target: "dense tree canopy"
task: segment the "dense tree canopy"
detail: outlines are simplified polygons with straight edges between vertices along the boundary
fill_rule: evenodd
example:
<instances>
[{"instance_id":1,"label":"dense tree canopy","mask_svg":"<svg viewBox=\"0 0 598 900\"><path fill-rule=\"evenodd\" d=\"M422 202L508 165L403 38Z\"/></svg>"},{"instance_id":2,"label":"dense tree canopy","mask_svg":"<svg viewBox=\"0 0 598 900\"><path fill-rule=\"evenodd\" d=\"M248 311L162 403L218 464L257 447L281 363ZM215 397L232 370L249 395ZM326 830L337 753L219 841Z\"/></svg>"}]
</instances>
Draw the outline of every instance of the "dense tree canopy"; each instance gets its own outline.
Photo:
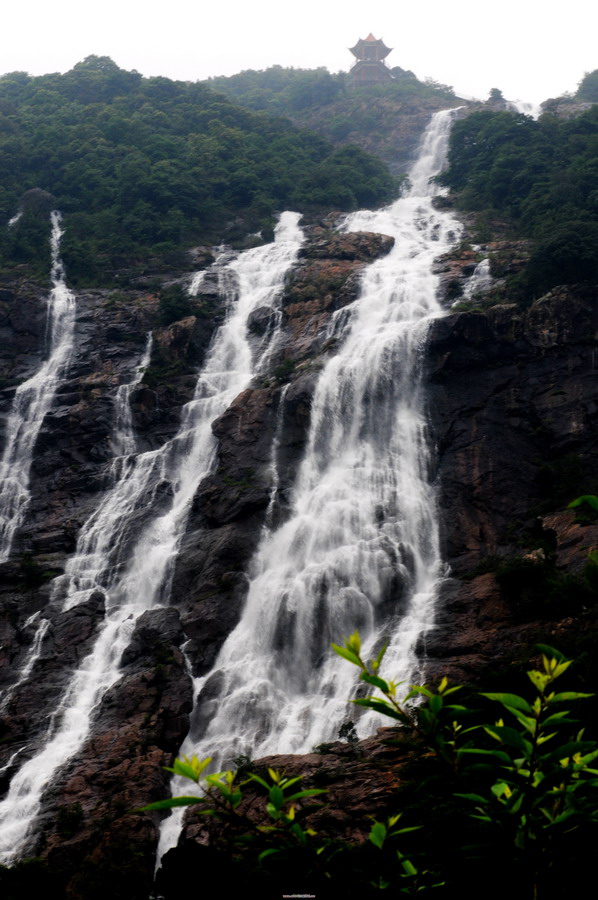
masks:
<instances>
[{"instance_id":1,"label":"dense tree canopy","mask_svg":"<svg viewBox=\"0 0 598 900\"><path fill-rule=\"evenodd\" d=\"M378 205L392 199L397 186L383 163L354 147L340 152L320 136L296 129L289 121L239 107L204 84L178 82L122 70L108 57L90 56L67 73L33 77L18 71L0 77L0 214L6 223L17 212L23 193L36 187L51 194L68 221L63 250L70 279L105 280L114 269L148 260L173 264L180 262L181 249L195 242L221 239L224 228L234 222L239 236L264 225L276 211L291 207L302 211L315 206L348 210L365 205ZM5 265L39 258L41 231L31 210L12 229L2 229L0 247Z\"/></svg>"},{"instance_id":2,"label":"dense tree canopy","mask_svg":"<svg viewBox=\"0 0 598 900\"><path fill-rule=\"evenodd\" d=\"M594 71L586 73L579 85L576 97L583 101L598 102L598 70L594 70Z\"/></svg>"},{"instance_id":3,"label":"dense tree canopy","mask_svg":"<svg viewBox=\"0 0 598 900\"><path fill-rule=\"evenodd\" d=\"M577 117L563 120L546 114L537 121L518 113L482 111L473 114L455 124L450 142L449 167L442 180L459 193L459 203L463 208L497 213L510 222L514 232L533 239L534 247L527 274L526 288L531 295L546 290L555 285L585 281L598 282L598 105Z\"/></svg>"},{"instance_id":4,"label":"dense tree canopy","mask_svg":"<svg viewBox=\"0 0 598 900\"><path fill-rule=\"evenodd\" d=\"M380 138L392 129L397 111L410 112L419 109L453 105L456 99L452 88L429 79L422 82L412 72L396 67L390 70L393 78L387 82L359 85L354 84L349 73L341 72L332 75L325 67L312 70L274 66L264 70L246 70L232 76L211 78L207 83L240 104L249 108L287 116L300 127L311 127L338 143L346 141L349 136L375 134Z\"/></svg>"}]
</instances>

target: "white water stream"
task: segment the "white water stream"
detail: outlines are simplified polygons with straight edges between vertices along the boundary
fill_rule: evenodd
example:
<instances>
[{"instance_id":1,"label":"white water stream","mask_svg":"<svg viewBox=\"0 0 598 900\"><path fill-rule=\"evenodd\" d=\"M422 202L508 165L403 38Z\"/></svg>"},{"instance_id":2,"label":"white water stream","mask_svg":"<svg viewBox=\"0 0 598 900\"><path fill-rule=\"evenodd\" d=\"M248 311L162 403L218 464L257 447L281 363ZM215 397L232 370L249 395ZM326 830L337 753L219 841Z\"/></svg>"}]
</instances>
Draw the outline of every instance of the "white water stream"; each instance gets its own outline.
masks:
<instances>
[{"instance_id":1,"label":"white water stream","mask_svg":"<svg viewBox=\"0 0 598 900\"><path fill-rule=\"evenodd\" d=\"M25 511L30 499L29 483L34 447L44 419L51 406L61 379L68 367L72 351L76 308L75 296L67 287L60 255L60 242L62 234L60 213L54 210L51 214L51 273L52 289L47 300L47 334L48 356L36 373L17 388L6 428L6 442L0 466L0 564L9 558L14 537L23 520Z\"/></svg>"},{"instance_id":2,"label":"white water stream","mask_svg":"<svg viewBox=\"0 0 598 900\"><path fill-rule=\"evenodd\" d=\"M197 486L212 468L216 443L210 424L222 414L259 369L261 359L269 352L263 343L253 355L248 339L247 318L254 309L264 306L276 307L286 273L294 261L303 238L296 213L284 213L277 227L275 243L247 251L223 269L221 277L229 302L228 316L214 340L192 400L184 407L179 433L161 449L125 458L117 479L96 511L82 527L75 555L69 560L65 575L55 581L53 599L68 610L101 589L106 599L106 615L93 648L76 670L56 712L52 715L45 745L18 770L0 807L0 863L10 863L22 854L45 792L57 770L78 752L89 733L93 718L105 693L120 678L120 661L140 614L159 605L167 597L173 565ZM155 494L158 486L168 484L170 493L166 501ZM156 500L160 511L150 513Z\"/></svg>"},{"instance_id":3,"label":"white water stream","mask_svg":"<svg viewBox=\"0 0 598 900\"><path fill-rule=\"evenodd\" d=\"M120 385L117 390L115 398L115 424L113 442L114 457L128 456L136 452L137 447L133 424L130 402L133 392L141 381L150 361L153 341L152 333L148 332L145 350L139 364L135 369L134 376L130 382Z\"/></svg>"},{"instance_id":4,"label":"white water stream","mask_svg":"<svg viewBox=\"0 0 598 900\"><path fill-rule=\"evenodd\" d=\"M432 198L438 188L429 180L443 168L453 111L435 114L423 139L419 157L410 174L411 188L408 195L380 212L359 212L347 218L346 230L381 232L396 238L392 252L366 269L359 298L349 311L339 311L335 330L341 328L341 348L321 372L313 401L308 446L297 479L290 518L281 527L266 531L256 556L246 606L240 622L224 644L209 676L201 678L190 732L180 752L213 757L217 769L241 753L255 759L272 753L308 753L315 744L336 738L356 682L356 669L330 652L330 642L340 642L358 628L368 654L386 638L389 642L384 669L395 680L411 680L419 667L415 652L417 642L433 624L435 599L445 571L440 551L434 487L429 483L430 456L421 383L421 363L430 321L444 313L437 300L438 280L432 262L458 239L460 227L450 213L433 209ZM179 810L163 822L158 858L177 842L183 814ZM358 722L358 733L366 736L379 722L368 713ZM174 793L189 793L189 783L173 781Z\"/></svg>"},{"instance_id":5,"label":"white water stream","mask_svg":"<svg viewBox=\"0 0 598 900\"><path fill-rule=\"evenodd\" d=\"M463 296L456 301L457 304L463 300L469 300L475 297L476 294L486 291L493 285L494 280L490 272L490 258L485 258L477 264L471 276L464 287Z\"/></svg>"}]
</instances>

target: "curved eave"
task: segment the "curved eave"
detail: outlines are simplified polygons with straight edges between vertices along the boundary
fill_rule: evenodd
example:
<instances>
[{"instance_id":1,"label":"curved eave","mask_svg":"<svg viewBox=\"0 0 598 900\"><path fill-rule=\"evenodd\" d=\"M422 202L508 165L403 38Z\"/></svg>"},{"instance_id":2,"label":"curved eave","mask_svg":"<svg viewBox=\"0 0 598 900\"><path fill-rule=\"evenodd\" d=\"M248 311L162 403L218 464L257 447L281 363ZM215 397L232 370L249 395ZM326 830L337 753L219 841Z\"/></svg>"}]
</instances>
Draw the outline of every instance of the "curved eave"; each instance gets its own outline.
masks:
<instances>
[{"instance_id":1,"label":"curved eave","mask_svg":"<svg viewBox=\"0 0 598 900\"><path fill-rule=\"evenodd\" d=\"M355 46L349 49L352 54L359 59L363 59L366 53L372 46L376 46L378 53L378 59L383 59L391 53L393 48L386 47L381 39L376 41L360 39Z\"/></svg>"}]
</instances>

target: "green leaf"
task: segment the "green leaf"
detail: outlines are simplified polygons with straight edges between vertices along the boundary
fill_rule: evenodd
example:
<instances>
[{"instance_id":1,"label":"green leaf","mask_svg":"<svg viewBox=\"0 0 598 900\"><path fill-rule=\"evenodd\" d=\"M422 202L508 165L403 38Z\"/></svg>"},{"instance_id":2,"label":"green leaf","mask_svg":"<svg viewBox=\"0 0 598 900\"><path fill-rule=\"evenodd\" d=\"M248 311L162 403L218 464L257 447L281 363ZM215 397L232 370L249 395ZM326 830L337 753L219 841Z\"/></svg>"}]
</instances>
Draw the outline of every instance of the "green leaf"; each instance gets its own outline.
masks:
<instances>
[{"instance_id":1,"label":"green leaf","mask_svg":"<svg viewBox=\"0 0 598 900\"><path fill-rule=\"evenodd\" d=\"M363 670L359 678L363 681L369 684L378 688L385 693L389 694L389 686L386 681L378 677L379 676L372 675L364 671Z\"/></svg>"},{"instance_id":2,"label":"green leaf","mask_svg":"<svg viewBox=\"0 0 598 900\"><path fill-rule=\"evenodd\" d=\"M296 783L301 781L302 776L298 776L291 778L283 778L281 782L280 781L280 786L286 791L290 786Z\"/></svg>"},{"instance_id":3,"label":"green leaf","mask_svg":"<svg viewBox=\"0 0 598 900\"><path fill-rule=\"evenodd\" d=\"M526 673L532 683L541 694L543 692L552 679L549 675L543 673L536 670L531 670Z\"/></svg>"},{"instance_id":4,"label":"green leaf","mask_svg":"<svg viewBox=\"0 0 598 900\"><path fill-rule=\"evenodd\" d=\"M361 641L360 636L358 631L356 630L350 637L346 639L345 644L346 648L350 649L357 655L359 655L361 650Z\"/></svg>"},{"instance_id":5,"label":"green leaf","mask_svg":"<svg viewBox=\"0 0 598 900\"><path fill-rule=\"evenodd\" d=\"M258 857L258 863L260 863L266 858L274 854L278 854L282 851L277 848L268 848L260 853Z\"/></svg>"},{"instance_id":6,"label":"green leaf","mask_svg":"<svg viewBox=\"0 0 598 900\"><path fill-rule=\"evenodd\" d=\"M322 794L327 793L327 789L306 789L286 797L286 801L292 801Z\"/></svg>"},{"instance_id":7,"label":"green leaf","mask_svg":"<svg viewBox=\"0 0 598 900\"><path fill-rule=\"evenodd\" d=\"M155 802L136 810L138 812L152 811L166 809L205 803L206 802L204 798L188 796L179 796Z\"/></svg>"},{"instance_id":8,"label":"green leaf","mask_svg":"<svg viewBox=\"0 0 598 900\"><path fill-rule=\"evenodd\" d=\"M571 757L578 753L592 752L595 748L595 743L591 741L574 741L563 744L540 758L549 762L558 762Z\"/></svg>"},{"instance_id":9,"label":"green leaf","mask_svg":"<svg viewBox=\"0 0 598 900\"><path fill-rule=\"evenodd\" d=\"M410 724L410 720L407 715L396 710L390 705L381 700L377 700L372 698L359 698L352 701L354 704L362 706L366 708L372 709L384 715L400 721L404 724Z\"/></svg>"},{"instance_id":10,"label":"green leaf","mask_svg":"<svg viewBox=\"0 0 598 900\"><path fill-rule=\"evenodd\" d=\"M417 870L411 861L407 859L403 858L401 860L401 864L407 876L413 876L417 875Z\"/></svg>"},{"instance_id":11,"label":"green leaf","mask_svg":"<svg viewBox=\"0 0 598 900\"><path fill-rule=\"evenodd\" d=\"M230 798L230 802L233 808L237 808L240 804L242 800L243 796L242 791L233 792Z\"/></svg>"},{"instance_id":12,"label":"green leaf","mask_svg":"<svg viewBox=\"0 0 598 900\"><path fill-rule=\"evenodd\" d=\"M598 496L594 495L582 495L569 503L567 507L569 509L573 509L585 504L586 505L595 510L598 511Z\"/></svg>"},{"instance_id":13,"label":"green leaf","mask_svg":"<svg viewBox=\"0 0 598 900\"><path fill-rule=\"evenodd\" d=\"M517 695L509 693L482 693L479 695L488 699L499 702L505 707L517 709L529 715L533 713L532 709L528 702L523 698Z\"/></svg>"},{"instance_id":14,"label":"green leaf","mask_svg":"<svg viewBox=\"0 0 598 900\"><path fill-rule=\"evenodd\" d=\"M521 711L517 709L509 709L509 712L517 718L521 723L529 734L535 735L537 730L538 724L537 719L527 716Z\"/></svg>"},{"instance_id":15,"label":"green leaf","mask_svg":"<svg viewBox=\"0 0 598 900\"><path fill-rule=\"evenodd\" d=\"M552 646L540 643L535 644L535 648L541 651L542 654L549 658L553 658L559 662L564 662L567 658L559 651Z\"/></svg>"},{"instance_id":16,"label":"green leaf","mask_svg":"<svg viewBox=\"0 0 598 900\"><path fill-rule=\"evenodd\" d=\"M538 746L540 746L545 743L557 736L558 732L553 732L548 734L542 734L537 738L537 742Z\"/></svg>"},{"instance_id":17,"label":"green leaf","mask_svg":"<svg viewBox=\"0 0 598 900\"><path fill-rule=\"evenodd\" d=\"M439 713L443 707L443 698L438 695L433 695L430 699L428 704L431 711L435 716Z\"/></svg>"},{"instance_id":18,"label":"green leaf","mask_svg":"<svg viewBox=\"0 0 598 900\"><path fill-rule=\"evenodd\" d=\"M389 641L386 641L378 653L376 657L372 662L372 666L375 670L379 669L389 645Z\"/></svg>"},{"instance_id":19,"label":"green leaf","mask_svg":"<svg viewBox=\"0 0 598 900\"><path fill-rule=\"evenodd\" d=\"M433 692L425 686L412 685L410 690L405 699L410 699L420 694L429 698L433 697Z\"/></svg>"},{"instance_id":20,"label":"green leaf","mask_svg":"<svg viewBox=\"0 0 598 900\"><path fill-rule=\"evenodd\" d=\"M335 644L331 644L333 651L353 664L361 668L362 666L360 659L351 651L345 648Z\"/></svg>"},{"instance_id":21,"label":"green leaf","mask_svg":"<svg viewBox=\"0 0 598 900\"><path fill-rule=\"evenodd\" d=\"M270 785L261 777L252 773L249 775L249 779L255 781L268 790L270 789Z\"/></svg>"},{"instance_id":22,"label":"green leaf","mask_svg":"<svg viewBox=\"0 0 598 900\"><path fill-rule=\"evenodd\" d=\"M506 752L498 750L489 750L478 748L461 748L460 755L475 755L490 756L494 757L506 765L510 765L512 761L510 756Z\"/></svg>"},{"instance_id":23,"label":"green leaf","mask_svg":"<svg viewBox=\"0 0 598 900\"><path fill-rule=\"evenodd\" d=\"M515 729L505 726L484 726L484 730L489 734L497 738L506 744L520 750L529 758L533 752L532 744L524 739L520 733Z\"/></svg>"},{"instance_id":24,"label":"green leaf","mask_svg":"<svg viewBox=\"0 0 598 900\"><path fill-rule=\"evenodd\" d=\"M562 711L551 715L542 721L542 727L552 727L556 725L577 725L579 720L566 718L568 711Z\"/></svg>"},{"instance_id":25,"label":"green leaf","mask_svg":"<svg viewBox=\"0 0 598 900\"><path fill-rule=\"evenodd\" d=\"M560 702L567 702L594 697L594 693L566 692L561 692L550 696L549 699L551 703Z\"/></svg>"},{"instance_id":26,"label":"green leaf","mask_svg":"<svg viewBox=\"0 0 598 900\"><path fill-rule=\"evenodd\" d=\"M452 686L443 691L443 694L446 698L446 696L455 692L463 690L463 686L459 685L455 685L457 686Z\"/></svg>"},{"instance_id":27,"label":"green leaf","mask_svg":"<svg viewBox=\"0 0 598 900\"><path fill-rule=\"evenodd\" d=\"M587 766L590 762L598 757L598 748L589 753L582 756L578 764L578 765Z\"/></svg>"},{"instance_id":28,"label":"green leaf","mask_svg":"<svg viewBox=\"0 0 598 900\"><path fill-rule=\"evenodd\" d=\"M508 797L512 795L512 791L511 787L507 784L503 782L498 782L491 786L491 791L497 798Z\"/></svg>"},{"instance_id":29,"label":"green leaf","mask_svg":"<svg viewBox=\"0 0 598 900\"><path fill-rule=\"evenodd\" d=\"M382 849L386 838L387 830L386 826L380 822L375 822L371 829L369 836L369 840L378 848Z\"/></svg>"},{"instance_id":30,"label":"green leaf","mask_svg":"<svg viewBox=\"0 0 598 900\"><path fill-rule=\"evenodd\" d=\"M482 796L477 794L471 793L466 794L462 793L456 793L455 796L472 801L478 803L485 804L489 801Z\"/></svg>"},{"instance_id":31,"label":"green leaf","mask_svg":"<svg viewBox=\"0 0 598 900\"><path fill-rule=\"evenodd\" d=\"M284 802L284 794L280 787L274 784L269 791L269 795L270 801L277 810L280 810Z\"/></svg>"}]
</instances>

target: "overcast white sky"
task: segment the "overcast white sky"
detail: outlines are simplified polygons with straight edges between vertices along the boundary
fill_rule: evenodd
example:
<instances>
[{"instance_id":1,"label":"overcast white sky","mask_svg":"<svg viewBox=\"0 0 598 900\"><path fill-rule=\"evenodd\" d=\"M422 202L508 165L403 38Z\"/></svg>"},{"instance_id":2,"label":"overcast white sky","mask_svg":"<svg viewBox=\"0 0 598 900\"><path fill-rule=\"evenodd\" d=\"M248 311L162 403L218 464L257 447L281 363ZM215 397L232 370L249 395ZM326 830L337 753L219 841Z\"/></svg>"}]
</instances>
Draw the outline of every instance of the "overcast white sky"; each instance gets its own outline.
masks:
<instances>
[{"instance_id":1,"label":"overcast white sky","mask_svg":"<svg viewBox=\"0 0 598 900\"><path fill-rule=\"evenodd\" d=\"M80 0L35 0L16 4L7 0L0 22L0 73L23 69L33 74L66 71L89 54L109 55L119 66L146 74L193 81L216 75L229 75L247 68L262 69L274 64L311 68L325 66L331 71L348 70L353 60L347 48L371 31L394 49L387 62L453 86L458 94L485 98L492 87L499 87L508 99L538 102L574 89L585 72L598 68L598 5L592 0L571 0L562 4L532 0L502 0L492 4L471 0L429 0L405 3L400 0L304 0L292 3L270 0L107 0L92 5Z\"/></svg>"}]
</instances>

